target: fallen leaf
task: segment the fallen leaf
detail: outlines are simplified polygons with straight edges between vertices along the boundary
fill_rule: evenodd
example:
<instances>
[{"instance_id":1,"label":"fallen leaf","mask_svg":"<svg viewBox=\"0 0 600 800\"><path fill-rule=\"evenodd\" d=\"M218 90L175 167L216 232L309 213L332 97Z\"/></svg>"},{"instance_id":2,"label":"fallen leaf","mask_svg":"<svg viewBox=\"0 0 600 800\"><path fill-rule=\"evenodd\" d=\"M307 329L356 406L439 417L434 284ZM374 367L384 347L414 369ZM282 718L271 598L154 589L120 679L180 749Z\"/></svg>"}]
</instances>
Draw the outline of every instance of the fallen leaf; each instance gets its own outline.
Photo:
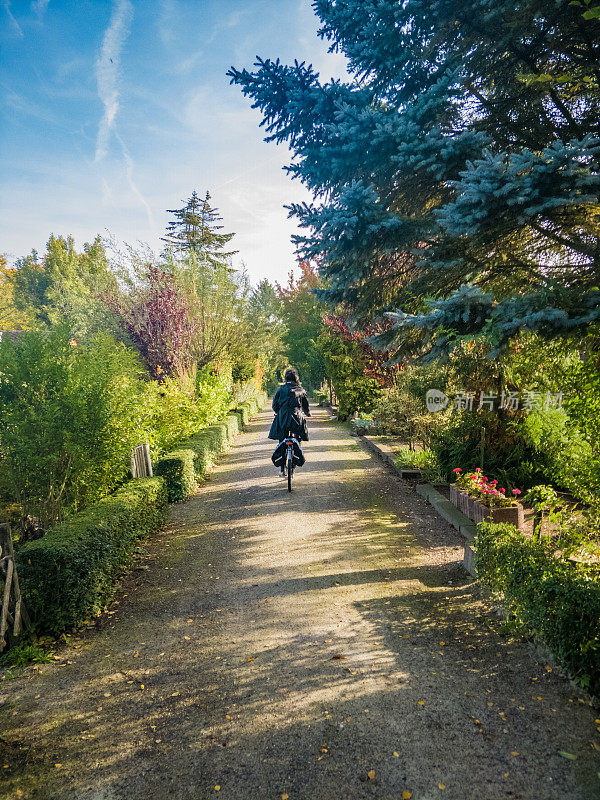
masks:
<instances>
[{"instance_id":1,"label":"fallen leaf","mask_svg":"<svg viewBox=\"0 0 600 800\"><path fill-rule=\"evenodd\" d=\"M228 714L225 715L226 719L231 719L230 715Z\"/></svg>"},{"instance_id":2,"label":"fallen leaf","mask_svg":"<svg viewBox=\"0 0 600 800\"><path fill-rule=\"evenodd\" d=\"M368 777L371 781L372 780L375 778L375 772L374 770L370 770L368 773Z\"/></svg>"},{"instance_id":3,"label":"fallen leaf","mask_svg":"<svg viewBox=\"0 0 600 800\"><path fill-rule=\"evenodd\" d=\"M215 788L214 786L215 791L220 791L220 785L215 785Z\"/></svg>"},{"instance_id":4,"label":"fallen leaf","mask_svg":"<svg viewBox=\"0 0 600 800\"><path fill-rule=\"evenodd\" d=\"M577 756L575 755L559 749L558 753L560 756L566 759L572 760L576 760Z\"/></svg>"},{"instance_id":5,"label":"fallen leaf","mask_svg":"<svg viewBox=\"0 0 600 800\"><path fill-rule=\"evenodd\" d=\"M254 660L253 657L248 657L247 660L249 662Z\"/></svg>"},{"instance_id":6,"label":"fallen leaf","mask_svg":"<svg viewBox=\"0 0 600 800\"><path fill-rule=\"evenodd\" d=\"M411 796L412 798L412 793L409 791L405 790L402 794L402 800L410 800Z\"/></svg>"},{"instance_id":7,"label":"fallen leaf","mask_svg":"<svg viewBox=\"0 0 600 800\"><path fill-rule=\"evenodd\" d=\"M334 654L332 657L332 659L341 659L345 658L345 656L341 654Z\"/></svg>"},{"instance_id":8,"label":"fallen leaf","mask_svg":"<svg viewBox=\"0 0 600 800\"><path fill-rule=\"evenodd\" d=\"M54 764L55 768L60 768L62 767L62 763L56 763Z\"/></svg>"},{"instance_id":9,"label":"fallen leaf","mask_svg":"<svg viewBox=\"0 0 600 800\"><path fill-rule=\"evenodd\" d=\"M516 756L517 756L520 754L516 751L511 751L511 755Z\"/></svg>"},{"instance_id":10,"label":"fallen leaf","mask_svg":"<svg viewBox=\"0 0 600 800\"><path fill-rule=\"evenodd\" d=\"M289 795L287 793L283 793L281 796L281 800L287 800L289 799Z\"/></svg>"},{"instance_id":11,"label":"fallen leaf","mask_svg":"<svg viewBox=\"0 0 600 800\"><path fill-rule=\"evenodd\" d=\"M424 705L426 703L423 701L418 701L419 706L420 705Z\"/></svg>"},{"instance_id":12,"label":"fallen leaf","mask_svg":"<svg viewBox=\"0 0 600 800\"><path fill-rule=\"evenodd\" d=\"M399 753L396 751L394 751L393 754L394 757L399 757Z\"/></svg>"},{"instance_id":13,"label":"fallen leaf","mask_svg":"<svg viewBox=\"0 0 600 800\"><path fill-rule=\"evenodd\" d=\"M140 684L140 689L143 690L145 689L145 685L144 684Z\"/></svg>"},{"instance_id":14,"label":"fallen leaf","mask_svg":"<svg viewBox=\"0 0 600 800\"><path fill-rule=\"evenodd\" d=\"M438 783L438 788L441 790L443 790L447 787L441 782Z\"/></svg>"}]
</instances>

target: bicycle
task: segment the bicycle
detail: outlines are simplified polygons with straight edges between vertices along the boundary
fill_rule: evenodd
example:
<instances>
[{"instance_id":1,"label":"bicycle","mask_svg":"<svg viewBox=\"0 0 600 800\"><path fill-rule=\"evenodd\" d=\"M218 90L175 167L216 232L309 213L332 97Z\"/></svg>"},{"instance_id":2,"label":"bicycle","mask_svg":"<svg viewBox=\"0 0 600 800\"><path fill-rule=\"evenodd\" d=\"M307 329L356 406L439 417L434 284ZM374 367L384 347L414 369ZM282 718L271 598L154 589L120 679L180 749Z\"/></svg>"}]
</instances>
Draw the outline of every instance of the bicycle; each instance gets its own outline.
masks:
<instances>
[{"instance_id":1,"label":"bicycle","mask_svg":"<svg viewBox=\"0 0 600 800\"><path fill-rule=\"evenodd\" d=\"M292 433L288 430L288 435L285 440L286 448L286 453L284 465L284 469L287 473L288 492L292 492L292 479L294 470L293 455L294 438Z\"/></svg>"}]
</instances>

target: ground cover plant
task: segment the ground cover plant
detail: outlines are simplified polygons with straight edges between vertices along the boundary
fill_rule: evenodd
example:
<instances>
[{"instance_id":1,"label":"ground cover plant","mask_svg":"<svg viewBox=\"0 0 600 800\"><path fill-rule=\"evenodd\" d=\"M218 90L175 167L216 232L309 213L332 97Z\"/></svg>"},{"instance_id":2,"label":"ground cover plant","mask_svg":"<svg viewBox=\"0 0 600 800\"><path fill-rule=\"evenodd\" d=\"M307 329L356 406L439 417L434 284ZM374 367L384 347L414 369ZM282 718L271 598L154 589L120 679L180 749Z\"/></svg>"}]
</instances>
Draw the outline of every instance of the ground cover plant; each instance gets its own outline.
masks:
<instances>
[{"instance_id":1,"label":"ground cover plant","mask_svg":"<svg viewBox=\"0 0 600 800\"><path fill-rule=\"evenodd\" d=\"M600 690L600 561L600 544L596 519L595 544L596 560L590 561L573 559L574 548L567 545L567 539L573 544L574 534L568 528L562 532L563 550L557 551L557 543L547 538L528 538L511 526L480 522L476 539L477 567L479 578L500 597L505 608L518 621L537 633L581 684L597 695ZM590 542L590 528L585 530L585 541Z\"/></svg>"}]
</instances>

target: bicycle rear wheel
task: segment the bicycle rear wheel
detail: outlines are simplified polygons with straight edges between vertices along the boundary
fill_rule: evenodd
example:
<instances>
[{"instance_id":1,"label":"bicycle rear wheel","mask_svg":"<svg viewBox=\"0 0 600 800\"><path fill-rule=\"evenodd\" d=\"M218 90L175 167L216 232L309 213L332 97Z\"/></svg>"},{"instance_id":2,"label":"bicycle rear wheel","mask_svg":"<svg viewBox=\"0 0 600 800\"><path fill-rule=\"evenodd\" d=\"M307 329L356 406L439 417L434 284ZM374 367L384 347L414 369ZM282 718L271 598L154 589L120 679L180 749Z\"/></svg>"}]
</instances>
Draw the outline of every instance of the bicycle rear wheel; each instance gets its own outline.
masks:
<instances>
[{"instance_id":1,"label":"bicycle rear wheel","mask_svg":"<svg viewBox=\"0 0 600 800\"><path fill-rule=\"evenodd\" d=\"M288 488L288 492L292 492L292 485L293 465L293 461L292 456L288 458L287 466Z\"/></svg>"}]
</instances>

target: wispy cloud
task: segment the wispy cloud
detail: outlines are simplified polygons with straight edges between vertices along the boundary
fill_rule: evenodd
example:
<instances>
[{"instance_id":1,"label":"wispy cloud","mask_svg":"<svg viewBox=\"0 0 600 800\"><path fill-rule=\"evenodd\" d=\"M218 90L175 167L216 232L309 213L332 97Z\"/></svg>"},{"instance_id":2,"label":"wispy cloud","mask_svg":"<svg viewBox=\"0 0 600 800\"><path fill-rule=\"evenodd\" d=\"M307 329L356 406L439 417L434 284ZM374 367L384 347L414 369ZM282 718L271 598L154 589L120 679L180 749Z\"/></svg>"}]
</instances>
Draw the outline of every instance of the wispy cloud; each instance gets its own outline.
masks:
<instances>
[{"instance_id":1,"label":"wispy cloud","mask_svg":"<svg viewBox=\"0 0 600 800\"><path fill-rule=\"evenodd\" d=\"M50 0L32 0L31 7L34 12L40 17L42 17L46 10L49 4Z\"/></svg>"},{"instance_id":2,"label":"wispy cloud","mask_svg":"<svg viewBox=\"0 0 600 800\"><path fill-rule=\"evenodd\" d=\"M128 183L132 191L146 210L147 216L150 225L153 229L155 224L151 208L149 204L135 182L133 177L134 163L124 142L120 136L116 134L117 139L120 143L126 166L126 175Z\"/></svg>"},{"instance_id":3,"label":"wispy cloud","mask_svg":"<svg viewBox=\"0 0 600 800\"><path fill-rule=\"evenodd\" d=\"M11 5L10 0L2 0L2 7L3 7L16 34L21 37L23 36L23 32L18 22L11 12Z\"/></svg>"},{"instance_id":4,"label":"wispy cloud","mask_svg":"<svg viewBox=\"0 0 600 800\"><path fill-rule=\"evenodd\" d=\"M177 15L178 11L177 3L173 0L162 0L160 7L160 13L157 19L157 24L159 36L164 46L170 48L176 41L176 34L173 25L174 19Z\"/></svg>"},{"instance_id":5,"label":"wispy cloud","mask_svg":"<svg viewBox=\"0 0 600 800\"><path fill-rule=\"evenodd\" d=\"M106 154L111 133L114 127L119 105L119 78L120 56L123 45L128 35L133 16L133 7L130 0L115 0L109 26L105 33L100 53L96 62L96 73L99 95L104 107L104 113L98 131L95 158L96 162L100 161Z\"/></svg>"},{"instance_id":6,"label":"wispy cloud","mask_svg":"<svg viewBox=\"0 0 600 800\"><path fill-rule=\"evenodd\" d=\"M146 210L150 225L155 226L150 206L134 181L134 162L130 155L126 145L116 128L116 119L119 108L120 57L123 46L129 34L134 12L132 3L128 0L114 0L113 9L109 25L105 33L100 53L96 61L96 73L99 95L104 107L104 113L98 129L95 156L96 163L102 161L107 154L110 140L112 135L120 146L125 166L125 174L130 189ZM110 187L103 176L103 195L106 199L111 197Z\"/></svg>"}]
</instances>

